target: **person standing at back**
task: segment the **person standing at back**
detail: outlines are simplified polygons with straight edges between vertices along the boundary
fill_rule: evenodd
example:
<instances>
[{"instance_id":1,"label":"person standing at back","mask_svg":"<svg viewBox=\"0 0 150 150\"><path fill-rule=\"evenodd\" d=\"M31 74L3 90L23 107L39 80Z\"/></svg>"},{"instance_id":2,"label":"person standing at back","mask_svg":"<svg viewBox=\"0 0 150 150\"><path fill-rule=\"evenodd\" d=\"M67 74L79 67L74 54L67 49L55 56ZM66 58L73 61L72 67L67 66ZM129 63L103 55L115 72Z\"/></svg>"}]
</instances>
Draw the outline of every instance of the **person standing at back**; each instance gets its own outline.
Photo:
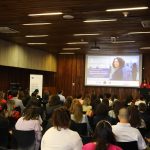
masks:
<instances>
[{"instance_id":1,"label":"person standing at back","mask_svg":"<svg viewBox=\"0 0 150 150\"><path fill-rule=\"evenodd\" d=\"M58 96L60 97L60 101L64 104L65 100L66 102L65 96L63 96L63 90L59 90L61 91L58 91Z\"/></svg>"}]
</instances>

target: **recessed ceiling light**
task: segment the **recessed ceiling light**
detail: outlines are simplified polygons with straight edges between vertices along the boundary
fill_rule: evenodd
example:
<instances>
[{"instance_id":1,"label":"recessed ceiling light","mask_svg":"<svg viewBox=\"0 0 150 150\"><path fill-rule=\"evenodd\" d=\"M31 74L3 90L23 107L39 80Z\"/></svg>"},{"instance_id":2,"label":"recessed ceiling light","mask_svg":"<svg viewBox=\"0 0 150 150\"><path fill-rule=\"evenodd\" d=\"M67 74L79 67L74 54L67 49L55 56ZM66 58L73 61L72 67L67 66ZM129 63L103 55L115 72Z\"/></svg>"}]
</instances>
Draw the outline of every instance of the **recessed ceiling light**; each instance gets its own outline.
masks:
<instances>
[{"instance_id":1,"label":"recessed ceiling light","mask_svg":"<svg viewBox=\"0 0 150 150\"><path fill-rule=\"evenodd\" d=\"M92 36L101 35L98 33L89 33L85 34L73 34L73 36Z\"/></svg>"},{"instance_id":2,"label":"recessed ceiling light","mask_svg":"<svg viewBox=\"0 0 150 150\"><path fill-rule=\"evenodd\" d=\"M58 53L62 55L69 54L76 54L74 53Z\"/></svg>"},{"instance_id":3,"label":"recessed ceiling light","mask_svg":"<svg viewBox=\"0 0 150 150\"><path fill-rule=\"evenodd\" d=\"M61 50L80 50L82 48L64 48Z\"/></svg>"},{"instance_id":4,"label":"recessed ceiling light","mask_svg":"<svg viewBox=\"0 0 150 150\"><path fill-rule=\"evenodd\" d=\"M65 43L68 44L72 45L75 44L88 44L88 42L67 42L69 43Z\"/></svg>"},{"instance_id":5,"label":"recessed ceiling light","mask_svg":"<svg viewBox=\"0 0 150 150\"><path fill-rule=\"evenodd\" d=\"M21 24L26 26L39 25L48 25L52 23L29 23L25 24Z\"/></svg>"},{"instance_id":6,"label":"recessed ceiling light","mask_svg":"<svg viewBox=\"0 0 150 150\"><path fill-rule=\"evenodd\" d=\"M116 41L111 43L116 44L127 43L134 43L136 41Z\"/></svg>"},{"instance_id":7,"label":"recessed ceiling light","mask_svg":"<svg viewBox=\"0 0 150 150\"><path fill-rule=\"evenodd\" d=\"M147 32L129 32L128 35L137 34L149 34L150 32L150 31L145 31Z\"/></svg>"},{"instance_id":8,"label":"recessed ceiling light","mask_svg":"<svg viewBox=\"0 0 150 150\"><path fill-rule=\"evenodd\" d=\"M33 14L28 14L28 16L33 16L31 17L38 16L47 16L56 15L60 15L64 13L60 12L52 12L50 13L45 13Z\"/></svg>"},{"instance_id":9,"label":"recessed ceiling light","mask_svg":"<svg viewBox=\"0 0 150 150\"><path fill-rule=\"evenodd\" d=\"M74 19L74 16L72 15L64 15L63 18L65 19L69 19L67 20L71 19Z\"/></svg>"},{"instance_id":10,"label":"recessed ceiling light","mask_svg":"<svg viewBox=\"0 0 150 150\"><path fill-rule=\"evenodd\" d=\"M105 10L108 12L117 11L128 11L139 10L148 9L148 7L144 7L146 6L142 7L138 7L124 8L119 8L113 9L109 9Z\"/></svg>"},{"instance_id":11,"label":"recessed ceiling light","mask_svg":"<svg viewBox=\"0 0 150 150\"><path fill-rule=\"evenodd\" d=\"M103 19L101 20L84 20L83 22L87 23L91 23L102 22L108 22L117 21L117 19Z\"/></svg>"},{"instance_id":12,"label":"recessed ceiling light","mask_svg":"<svg viewBox=\"0 0 150 150\"><path fill-rule=\"evenodd\" d=\"M147 50L145 49L150 49L150 47L141 47L140 49Z\"/></svg>"},{"instance_id":13,"label":"recessed ceiling light","mask_svg":"<svg viewBox=\"0 0 150 150\"><path fill-rule=\"evenodd\" d=\"M29 45L46 45L48 43L26 43Z\"/></svg>"},{"instance_id":14,"label":"recessed ceiling light","mask_svg":"<svg viewBox=\"0 0 150 150\"><path fill-rule=\"evenodd\" d=\"M30 38L35 37L48 37L48 35L27 35L24 37L32 37Z\"/></svg>"}]
</instances>

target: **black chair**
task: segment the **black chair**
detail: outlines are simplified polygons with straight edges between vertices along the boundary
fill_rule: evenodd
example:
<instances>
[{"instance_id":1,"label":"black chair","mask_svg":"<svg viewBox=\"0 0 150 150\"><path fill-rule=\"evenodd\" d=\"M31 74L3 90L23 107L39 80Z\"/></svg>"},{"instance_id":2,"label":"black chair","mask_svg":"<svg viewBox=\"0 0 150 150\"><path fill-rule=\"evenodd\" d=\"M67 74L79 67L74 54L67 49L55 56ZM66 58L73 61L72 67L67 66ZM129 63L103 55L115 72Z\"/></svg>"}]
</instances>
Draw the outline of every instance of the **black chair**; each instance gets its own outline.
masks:
<instances>
[{"instance_id":1,"label":"black chair","mask_svg":"<svg viewBox=\"0 0 150 150\"><path fill-rule=\"evenodd\" d=\"M79 132L77 133L81 136L86 136L87 134L87 123L76 123L75 121L71 120L71 122L70 129L74 131Z\"/></svg>"},{"instance_id":2,"label":"black chair","mask_svg":"<svg viewBox=\"0 0 150 150\"><path fill-rule=\"evenodd\" d=\"M138 148L137 141L133 141L129 142L117 142L116 146L117 145L120 147L124 150L138 150Z\"/></svg>"},{"instance_id":3,"label":"black chair","mask_svg":"<svg viewBox=\"0 0 150 150\"><path fill-rule=\"evenodd\" d=\"M8 147L9 133L8 128L0 128L0 146L8 148L6 147Z\"/></svg>"},{"instance_id":4,"label":"black chair","mask_svg":"<svg viewBox=\"0 0 150 150\"><path fill-rule=\"evenodd\" d=\"M28 131L14 130L13 133L14 137L16 141L17 147L18 150L34 150L35 148L35 131L33 130Z\"/></svg>"},{"instance_id":5,"label":"black chair","mask_svg":"<svg viewBox=\"0 0 150 150\"><path fill-rule=\"evenodd\" d=\"M92 138L91 136L88 136L87 125L87 123L77 123L72 120L71 121L70 129L74 131L78 132L78 133L80 136L82 140L83 144L85 144L91 142Z\"/></svg>"}]
</instances>

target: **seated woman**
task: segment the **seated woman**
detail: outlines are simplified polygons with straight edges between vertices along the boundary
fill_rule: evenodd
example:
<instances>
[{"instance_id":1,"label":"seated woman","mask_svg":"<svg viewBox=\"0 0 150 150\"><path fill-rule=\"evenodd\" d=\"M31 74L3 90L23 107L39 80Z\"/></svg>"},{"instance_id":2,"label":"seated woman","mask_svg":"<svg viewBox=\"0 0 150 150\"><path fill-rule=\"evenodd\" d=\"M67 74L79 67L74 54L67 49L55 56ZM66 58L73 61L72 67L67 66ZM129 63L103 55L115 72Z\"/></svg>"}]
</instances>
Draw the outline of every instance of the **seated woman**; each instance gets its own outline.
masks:
<instances>
[{"instance_id":1,"label":"seated woman","mask_svg":"<svg viewBox=\"0 0 150 150\"><path fill-rule=\"evenodd\" d=\"M15 128L16 130L27 131L34 130L35 132L35 150L38 150L40 145L41 137L41 129L39 117L40 116L39 113L39 108L36 106L31 106L27 108L24 112L22 117L18 119L18 121L16 123Z\"/></svg>"},{"instance_id":2,"label":"seated woman","mask_svg":"<svg viewBox=\"0 0 150 150\"><path fill-rule=\"evenodd\" d=\"M87 128L88 132L87 135L91 133L92 132L91 128L89 124L88 118L86 114L83 114L82 105L81 106L80 102L76 102L78 103L75 103L73 107L73 111L71 115L71 120L72 120L76 123L87 123Z\"/></svg>"},{"instance_id":3,"label":"seated woman","mask_svg":"<svg viewBox=\"0 0 150 150\"><path fill-rule=\"evenodd\" d=\"M99 122L98 123L96 127L94 135L95 139L95 142L93 142L86 144L82 147L82 150L122 150L121 148L115 145L114 146L115 142L116 142L115 137L112 131L112 128L109 122L103 120Z\"/></svg>"},{"instance_id":4,"label":"seated woman","mask_svg":"<svg viewBox=\"0 0 150 150\"><path fill-rule=\"evenodd\" d=\"M41 144L41 150L81 150L82 148L82 142L80 137L78 133L73 131L69 129L70 121L70 114L68 110L64 107L59 107L54 110L52 117L52 121L53 127L52 127L46 131L46 132L43 136Z\"/></svg>"}]
</instances>

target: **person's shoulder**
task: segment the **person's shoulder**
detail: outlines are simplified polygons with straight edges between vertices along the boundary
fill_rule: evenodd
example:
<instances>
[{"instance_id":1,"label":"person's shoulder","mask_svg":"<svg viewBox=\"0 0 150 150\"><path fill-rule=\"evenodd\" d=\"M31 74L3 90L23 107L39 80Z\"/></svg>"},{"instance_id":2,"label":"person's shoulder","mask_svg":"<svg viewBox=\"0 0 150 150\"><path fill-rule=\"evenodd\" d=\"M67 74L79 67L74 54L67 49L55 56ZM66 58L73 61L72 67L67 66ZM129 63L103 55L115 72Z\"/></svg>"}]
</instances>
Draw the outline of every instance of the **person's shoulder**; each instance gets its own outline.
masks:
<instances>
[{"instance_id":1,"label":"person's shoulder","mask_svg":"<svg viewBox=\"0 0 150 150\"><path fill-rule=\"evenodd\" d=\"M83 145L82 150L95 150L96 144L92 142L90 143L86 143L88 144Z\"/></svg>"}]
</instances>

